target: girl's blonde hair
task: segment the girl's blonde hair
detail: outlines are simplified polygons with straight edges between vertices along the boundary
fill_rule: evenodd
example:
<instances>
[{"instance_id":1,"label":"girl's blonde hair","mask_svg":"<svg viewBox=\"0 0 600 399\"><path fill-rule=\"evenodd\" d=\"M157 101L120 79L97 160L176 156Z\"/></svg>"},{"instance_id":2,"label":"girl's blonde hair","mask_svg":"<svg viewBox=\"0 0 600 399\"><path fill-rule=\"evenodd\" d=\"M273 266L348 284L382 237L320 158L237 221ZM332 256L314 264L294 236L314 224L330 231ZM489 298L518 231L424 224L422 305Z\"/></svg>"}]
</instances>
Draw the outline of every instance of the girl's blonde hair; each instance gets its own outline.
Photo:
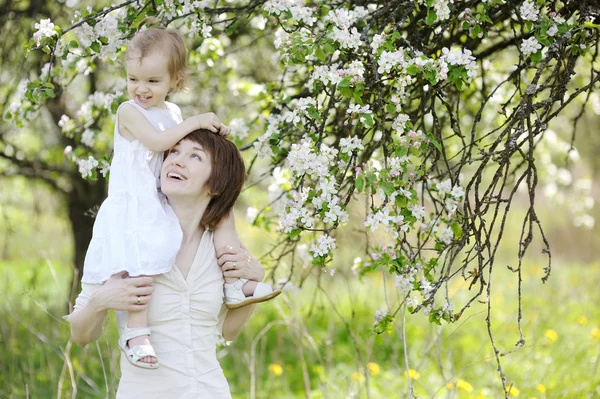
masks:
<instances>
[{"instance_id":1,"label":"girl's blonde hair","mask_svg":"<svg viewBox=\"0 0 600 399\"><path fill-rule=\"evenodd\" d=\"M162 27L159 20L153 17L146 17L140 23L137 32L128 45L125 54L126 59L132 59L131 52L136 51L136 59L138 54L140 62L147 55L158 49L164 50L168 58L168 69L171 79L180 79L177 84L170 92L180 91L184 89L187 81L187 53L182 36L175 30ZM143 31L142 27L147 27Z\"/></svg>"}]
</instances>

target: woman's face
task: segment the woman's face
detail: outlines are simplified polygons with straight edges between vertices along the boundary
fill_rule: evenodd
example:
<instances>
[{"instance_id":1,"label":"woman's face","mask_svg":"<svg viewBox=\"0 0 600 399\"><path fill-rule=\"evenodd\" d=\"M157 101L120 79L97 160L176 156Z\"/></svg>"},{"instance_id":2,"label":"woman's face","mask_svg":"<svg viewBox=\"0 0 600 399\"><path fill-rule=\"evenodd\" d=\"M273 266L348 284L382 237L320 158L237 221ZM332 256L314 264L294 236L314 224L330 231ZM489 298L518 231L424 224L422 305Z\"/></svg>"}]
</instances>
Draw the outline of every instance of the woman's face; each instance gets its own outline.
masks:
<instances>
[{"instance_id":1,"label":"woman's face","mask_svg":"<svg viewBox=\"0 0 600 399\"><path fill-rule=\"evenodd\" d=\"M211 175L211 158L209 154L205 152L201 145L193 141L184 139L169 150L161 168L161 189L163 193L169 197L190 197L197 198L205 196L209 197L209 188L206 184Z\"/></svg>"}]
</instances>

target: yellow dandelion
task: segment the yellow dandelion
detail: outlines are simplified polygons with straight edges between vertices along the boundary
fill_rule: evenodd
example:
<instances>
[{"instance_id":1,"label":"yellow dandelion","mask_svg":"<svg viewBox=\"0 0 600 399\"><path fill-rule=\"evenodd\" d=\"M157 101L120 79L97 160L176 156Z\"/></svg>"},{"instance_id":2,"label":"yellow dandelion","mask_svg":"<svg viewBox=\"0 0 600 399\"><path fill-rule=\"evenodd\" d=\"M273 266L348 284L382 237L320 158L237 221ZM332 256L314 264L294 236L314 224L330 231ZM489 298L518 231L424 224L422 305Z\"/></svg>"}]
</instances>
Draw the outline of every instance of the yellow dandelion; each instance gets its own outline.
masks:
<instances>
[{"instance_id":1,"label":"yellow dandelion","mask_svg":"<svg viewBox=\"0 0 600 399\"><path fill-rule=\"evenodd\" d=\"M546 387L542 384L538 384L536 387L536 388L539 392L543 394L544 393L546 393Z\"/></svg>"},{"instance_id":2,"label":"yellow dandelion","mask_svg":"<svg viewBox=\"0 0 600 399\"><path fill-rule=\"evenodd\" d=\"M364 381L365 377L364 377L363 373L356 371L358 372L354 372L351 377L353 381L357 381L361 382Z\"/></svg>"},{"instance_id":3,"label":"yellow dandelion","mask_svg":"<svg viewBox=\"0 0 600 399\"><path fill-rule=\"evenodd\" d=\"M452 390L453 388L453 384L450 382L446 384L446 388L449 390Z\"/></svg>"},{"instance_id":4,"label":"yellow dandelion","mask_svg":"<svg viewBox=\"0 0 600 399\"><path fill-rule=\"evenodd\" d=\"M375 375L379 374L380 372L380 367L377 363L371 362L370 361L367 365L368 371L369 369L370 374Z\"/></svg>"},{"instance_id":5,"label":"yellow dandelion","mask_svg":"<svg viewBox=\"0 0 600 399\"><path fill-rule=\"evenodd\" d=\"M514 397L518 397L521 391L514 386L510 386L508 391L509 395Z\"/></svg>"},{"instance_id":6,"label":"yellow dandelion","mask_svg":"<svg viewBox=\"0 0 600 399\"><path fill-rule=\"evenodd\" d=\"M274 364L270 364L268 368L270 372L276 376L281 376L283 372L283 369L281 365L277 363L272 363Z\"/></svg>"},{"instance_id":7,"label":"yellow dandelion","mask_svg":"<svg viewBox=\"0 0 600 399\"><path fill-rule=\"evenodd\" d=\"M591 333L593 338L597 340L600 339L600 329L596 327L597 328L593 328Z\"/></svg>"},{"instance_id":8,"label":"yellow dandelion","mask_svg":"<svg viewBox=\"0 0 600 399\"><path fill-rule=\"evenodd\" d=\"M417 379L420 377L420 373L417 371L413 369L409 369L408 373L407 371L404 372L404 376L407 376L412 379Z\"/></svg>"},{"instance_id":9,"label":"yellow dandelion","mask_svg":"<svg viewBox=\"0 0 600 399\"><path fill-rule=\"evenodd\" d=\"M558 333L555 331L551 329L547 329L544 334L546 338L547 338L552 342L556 341L558 337Z\"/></svg>"},{"instance_id":10,"label":"yellow dandelion","mask_svg":"<svg viewBox=\"0 0 600 399\"><path fill-rule=\"evenodd\" d=\"M578 323L583 326L585 326L587 325L588 321L587 317L586 317L582 315L578 319Z\"/></svg>"},{"instance_id":11,"label":"yellow dandelion","mask_svg":"<svg viewBox=\"0 0 600 399\"><path fill-rule=\"evenodd\" d=\"M456 383L457 389L462 390L463 390L470 393L471 392L473 391L473 386L469 383L461 379L458 379Z\"/></svg>"}]
</instances>

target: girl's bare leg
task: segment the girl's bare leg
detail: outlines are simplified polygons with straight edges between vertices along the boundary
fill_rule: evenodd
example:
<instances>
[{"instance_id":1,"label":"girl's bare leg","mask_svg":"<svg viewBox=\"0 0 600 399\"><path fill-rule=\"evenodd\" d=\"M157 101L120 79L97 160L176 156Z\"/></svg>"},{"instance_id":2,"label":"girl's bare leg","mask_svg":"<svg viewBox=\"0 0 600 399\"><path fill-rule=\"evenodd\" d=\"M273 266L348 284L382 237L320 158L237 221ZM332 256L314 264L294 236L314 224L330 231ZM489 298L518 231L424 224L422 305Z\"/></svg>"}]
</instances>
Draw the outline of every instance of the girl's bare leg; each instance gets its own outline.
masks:
<instances>
[{"instance_id":1,"label":"girl's bare leg","mask_svg":"<svg viewBox=\"0 0 600 399\"><path fill-rule=\"evenodd\" d=\"M140 311L132 311L128 312L128 324L127 324L129 328L144 328L148 326L147 309ZM135 346L142 345L151 345L150 338L148 335L144 335L133 338L128 341L128 346L131 348ZM156 363L157 359L153 356L149 356L140 359L141 362L148 363Z\"/></svg>"}]
</instances>

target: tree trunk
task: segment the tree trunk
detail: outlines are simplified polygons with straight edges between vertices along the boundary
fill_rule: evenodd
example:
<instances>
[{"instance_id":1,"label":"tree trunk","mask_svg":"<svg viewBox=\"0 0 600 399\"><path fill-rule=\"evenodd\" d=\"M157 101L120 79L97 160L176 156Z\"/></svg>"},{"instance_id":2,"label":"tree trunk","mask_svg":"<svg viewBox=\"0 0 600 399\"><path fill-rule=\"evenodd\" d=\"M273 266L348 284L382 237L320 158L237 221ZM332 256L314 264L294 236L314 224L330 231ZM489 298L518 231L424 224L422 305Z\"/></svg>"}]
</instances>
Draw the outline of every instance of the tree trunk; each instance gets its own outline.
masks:
<instances>
[{"instance_id":1,"label":"tree trunk","mask_svg":"<svg viewBox=\"0 0 600 399\"><path fill-rule=\"evenodd\" d=\"M67 200L69 216L73 237L74 250L73 265L73 278L71 288L70 302L73 302L80 290L80 283L83 272L84 261L87 249L92 236L93 226L97 209L104 199L106 195L106 181L100 177L98 181L82 180L75 182L73 191L67 195Z\"/></svg>"}]
</instances>

